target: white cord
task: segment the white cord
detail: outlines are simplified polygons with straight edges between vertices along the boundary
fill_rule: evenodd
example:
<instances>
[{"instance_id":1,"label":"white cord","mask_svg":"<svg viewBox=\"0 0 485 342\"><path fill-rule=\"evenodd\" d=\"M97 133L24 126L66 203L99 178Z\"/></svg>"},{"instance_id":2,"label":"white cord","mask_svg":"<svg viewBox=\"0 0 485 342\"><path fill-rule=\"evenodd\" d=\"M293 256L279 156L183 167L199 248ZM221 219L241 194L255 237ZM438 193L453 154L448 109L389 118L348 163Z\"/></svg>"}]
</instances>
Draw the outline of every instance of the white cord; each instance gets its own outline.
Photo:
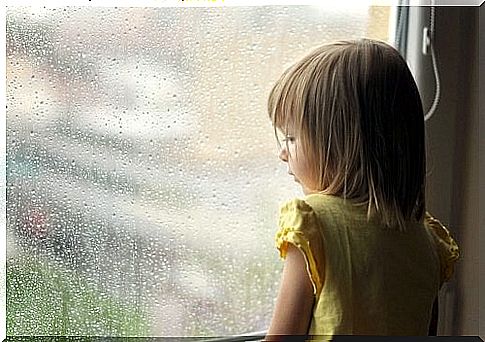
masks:
<instances>
[{"instance_id":1,"label":"white cord","mask_svg":"<svg viewBox=\"0 0 485 342\"><path fill-rule=\"evenodd\" d=\"M402 8L399 8L398 11L399 11L397 17L397 32L395 40L395 46L399 48L400 44L403 28L403 12Z\"/></svg>"},{"instance_id":2,"label":"white cord","mask_svg":"<svg viewBox=\"0 0 485 342\"><path fill-rule=\"evenodd\" d=\"M434 47L434 36L435 30L434 32L435 20L435 10L434 1L432 1L432 6L430 9L430 46L432 62L435 80L435 94L433 102L430 108L424 118L425 122L430 119L434 113L438 105L440 98L441 89L440 88L440 82L439 71L437 65L436 55Z\"/></svg>"}]
</instances>

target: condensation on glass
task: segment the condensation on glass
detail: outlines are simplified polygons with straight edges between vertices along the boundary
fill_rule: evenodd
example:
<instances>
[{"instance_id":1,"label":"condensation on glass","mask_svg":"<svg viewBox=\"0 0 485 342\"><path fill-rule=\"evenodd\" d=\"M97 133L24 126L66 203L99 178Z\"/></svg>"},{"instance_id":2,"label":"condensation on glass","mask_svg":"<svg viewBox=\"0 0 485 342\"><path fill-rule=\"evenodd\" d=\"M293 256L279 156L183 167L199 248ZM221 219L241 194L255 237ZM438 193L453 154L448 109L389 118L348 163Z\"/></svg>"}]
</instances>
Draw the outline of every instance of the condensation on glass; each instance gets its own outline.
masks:
<instances>
[{"instance_id":1,"label":"condensation on glass","mask_svg":"<svg viewBox=\"0 0 485 342\"><path fill-rule=\"evenodd\" d=\"M312 47L333 40L369 36L387 40L390 8L331 8L304 6L270 6L260 7L190 8L78 8L8 7L7 12L7 335L214 336L246 333L268 328L282 267L273 243L279 203L300 193L277 158L277 147L266 111L266 99L272 84L283 70Z\"/></svg>"}]
</instances>

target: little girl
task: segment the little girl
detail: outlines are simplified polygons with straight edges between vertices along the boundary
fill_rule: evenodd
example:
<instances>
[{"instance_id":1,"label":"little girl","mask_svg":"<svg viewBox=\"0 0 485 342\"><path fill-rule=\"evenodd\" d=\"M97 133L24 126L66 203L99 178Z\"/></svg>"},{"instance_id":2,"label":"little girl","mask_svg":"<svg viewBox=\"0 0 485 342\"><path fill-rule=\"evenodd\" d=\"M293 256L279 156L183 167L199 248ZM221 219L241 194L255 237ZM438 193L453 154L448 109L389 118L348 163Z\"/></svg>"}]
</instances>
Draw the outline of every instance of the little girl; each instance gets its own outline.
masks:
<instances>
[{"instance_id":1,"label":"little girl","mask_svg":"<svg viewBox=\"0 0 485 342\"><path fill-rule=\"evenodd\" d=\"M289 201L281 208L276 245L285 261L280 290L267 338L271 340L281 334L340 335L427 335L433 303L443 282L451 278L454 263L458 256L458 247L447 229L425 211L425 155L424 116L419 92L405 61L395 49L382 42L364 39L356 41L343 41L319 47L284 72L270 93L268 107L275 131L283 134L280 157L288 165L288 172L302 187L305 197Z\"/></svg>"}]
</instances>

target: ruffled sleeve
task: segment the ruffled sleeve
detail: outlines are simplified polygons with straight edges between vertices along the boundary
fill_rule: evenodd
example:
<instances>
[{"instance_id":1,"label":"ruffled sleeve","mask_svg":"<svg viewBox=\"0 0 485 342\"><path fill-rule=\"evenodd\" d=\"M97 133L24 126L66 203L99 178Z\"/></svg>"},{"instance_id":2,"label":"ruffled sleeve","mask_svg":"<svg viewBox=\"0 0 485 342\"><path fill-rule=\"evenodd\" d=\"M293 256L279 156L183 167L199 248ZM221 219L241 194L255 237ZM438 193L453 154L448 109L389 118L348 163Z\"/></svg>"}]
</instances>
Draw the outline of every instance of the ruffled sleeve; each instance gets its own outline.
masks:
<instances>
[{"instance_id":1,"label":"ruffled sleeve","mask_svg":"<svg viewBox=\"0 0 485 342\"><path fill-rule=\"evenodd\" d=\"M459 256L459 248L449 231L440 221L433 217L427 212L424 219L425 225L431 232L437 247L438 254L440 259L441 271L440 284L450 279L454 271L454 265Z\"/></svg>"},{"instance_id":2,"label":"ruffled sleeve","mask_svg":"<svg viewBox=\"0 0 485 342\"><path fill-rule=\"evenodd\" d=\"M279 227L275 237L276 247L279 251L281 259L285 259L287 254L288 244L291 243L301 251L305 259L308 274L313 285L314 295L318 296L321 292L323 277L323 241L317 217L311 206L304 201L299 199L294 199L283 205L280 210Z\"/></svg>"}]
</instances>

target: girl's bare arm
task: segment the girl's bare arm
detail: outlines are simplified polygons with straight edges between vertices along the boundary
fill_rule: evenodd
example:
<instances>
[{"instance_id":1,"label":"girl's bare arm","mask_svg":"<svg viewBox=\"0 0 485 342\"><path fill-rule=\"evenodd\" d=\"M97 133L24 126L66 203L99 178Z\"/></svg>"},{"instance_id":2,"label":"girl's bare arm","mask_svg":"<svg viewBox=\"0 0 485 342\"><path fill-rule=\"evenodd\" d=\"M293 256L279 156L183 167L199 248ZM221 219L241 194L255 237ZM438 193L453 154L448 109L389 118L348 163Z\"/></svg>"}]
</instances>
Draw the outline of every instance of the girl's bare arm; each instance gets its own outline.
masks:
<instances>
[{"instance_id":1,"label":"girl's bare arm","mask_svg":"<svg viewBox=\"0 0 485 342\"><path fill-rule=\"evenodd\" d=\"M303 255L293 244L288 244L288 248L283 271L280 288L275 307L268 334L265 339L266 341L277 340L281 337L276 335L306 335L312 315L312 311L314 299L313 287L306 269L306 263Z\"/></svg>"}]
</instances>

